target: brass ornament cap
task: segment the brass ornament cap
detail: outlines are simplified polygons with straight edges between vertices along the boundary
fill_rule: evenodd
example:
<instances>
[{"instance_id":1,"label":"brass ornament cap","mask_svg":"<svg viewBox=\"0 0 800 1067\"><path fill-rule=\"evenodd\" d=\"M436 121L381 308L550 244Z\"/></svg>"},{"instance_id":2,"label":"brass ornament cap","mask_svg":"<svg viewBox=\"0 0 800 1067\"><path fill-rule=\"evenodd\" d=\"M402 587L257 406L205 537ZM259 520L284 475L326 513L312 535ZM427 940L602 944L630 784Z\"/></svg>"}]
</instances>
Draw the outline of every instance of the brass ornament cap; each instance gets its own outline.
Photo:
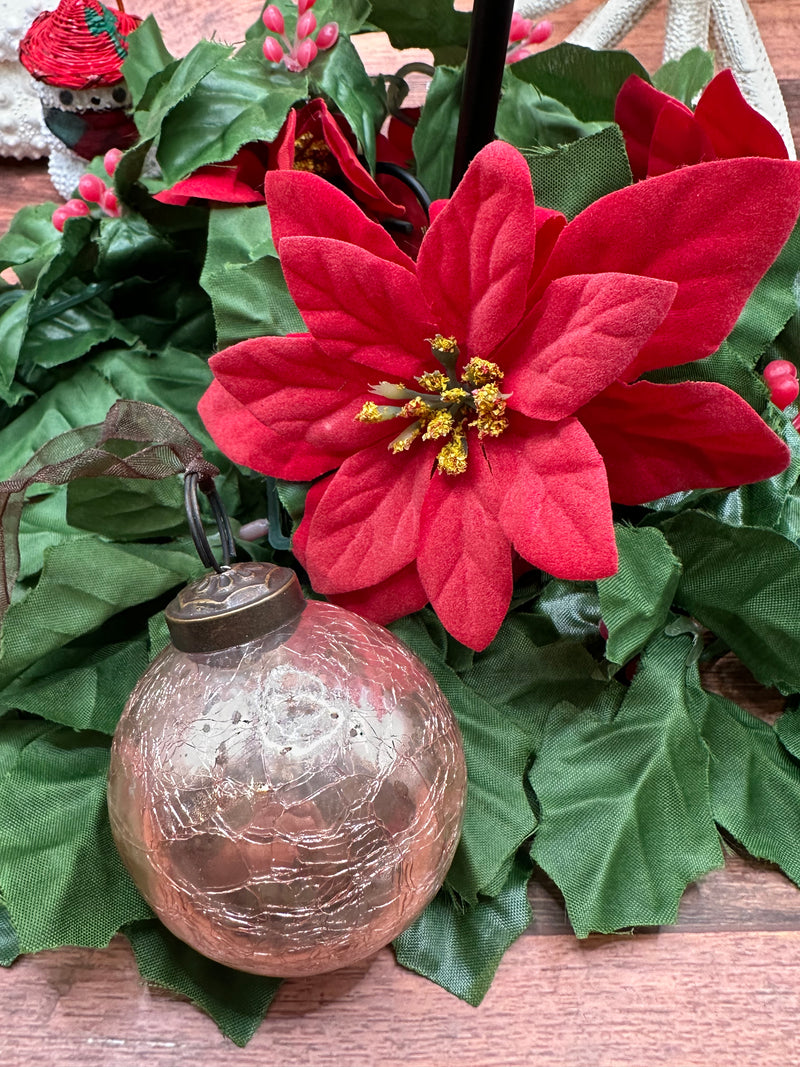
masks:
<instances>
[{"instance_id":1,"label":"brass ornament cap","mask_svg":"<svg viewBox=\"0 0 800 1067\"><path fill-rule=\"evenodd\" d=\"M170 604L170 626L182 641L192 627L227 618L238 628L249 613L268 631L255 639L209 651L188 651L169 644L144 673L125 707L112 747L108 793L110 820L116 844L140 891L167 928L204 955L237 969L279 977L323 973L365 958L393 939L417 917L441 886L459 839L466 789L466 771L459 730L448 703L424 665L388 631L332 604L308 600L298 613L294 575L262 564L243 564L201 580Z\"/></svg>"}]
</instances>

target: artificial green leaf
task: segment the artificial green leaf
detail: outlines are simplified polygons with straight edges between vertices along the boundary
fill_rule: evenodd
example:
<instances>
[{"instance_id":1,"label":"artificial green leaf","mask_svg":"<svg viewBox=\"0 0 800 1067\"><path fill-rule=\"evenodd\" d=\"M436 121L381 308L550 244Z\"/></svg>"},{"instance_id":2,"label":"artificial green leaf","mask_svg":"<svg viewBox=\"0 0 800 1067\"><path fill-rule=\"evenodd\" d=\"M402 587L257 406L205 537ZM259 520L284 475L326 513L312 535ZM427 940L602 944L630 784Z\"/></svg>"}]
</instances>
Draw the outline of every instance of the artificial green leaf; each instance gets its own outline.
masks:
<instances>
[{"instance_id":1,"label":"artificial green leaf","mask_svg":"<svg viewBox=\"0 0 800 1067\"><path fill-rule=\"evenodd\" d=\"M514 64L514 76L537 87L544 94L555 98L568 107L577 118L583 121L614 121L616 97L622 85L632 73L649 82L650 78L643 66L629 53L617 50L599 51L564 42L554 47L534 54Z\"/></svg>"},{"instance_id":2,"label":"artificial green leaf","mask_svg":"<svg viewBox=\"0 0 800 1067\"><path fill-rule=\"evenodd\" d=\"M28 323L28 318L32 301L32 293L27 292L0 315L0 399L12 405L12 395L11 391Z\"/></svg>"},{"instance_id":3,"label":"artificial green leaf","mask_svg":"<svg viewBox=\"0 0 800 1067\"><path fill-rule=\"evenodd\" d=\"M464 74L463 70L440 66L436 70L428 88L425 105L413 136L413 149L417 167L417 176L432 199L448 197L450 193L452 170L459 117Z\"/></svg>"},{"instance_id":4,"label":"artificial green leaf","mask_svg":"<svg viewBox=\"0 0 800 1067\"><path fill-rule=\"evenodd\" d=\"M140 100L134 115L142 139L159 139L162 125L167 115L190 94L204 77L231 54L232 48L221 43L202 40L196 44L184 58L171 65L163 78L157 76L158 88L150 100Z\"/></svg>"},{"instance_id":5,"label":"artificial green leaf","mask_svg":"<svg viewBox=\"0 0 800 1067\"><path fill-rule=\"evenodd\" d=\"M542 94L536 87L515 77L512 67L506 69L496 120L495 129L497 136L521 149L528 149L536 146L555 148L592 134L605 127L606 123L580 122L562 102Z\"/></svg>"},{"instance_id":6,"label":"artificial green leaf","mask_svg":"<svg viewBox=\"0 0 800 1067\"><path fill-rule=\"evenodd\" d=\"M313 85L329 97L345 117L357 138L369 168L375 170L376 132L380 127L386 115L385 100L367 73L359 54L347 37L341 35L333 49L321 53L308 72Z\"/></svg>"},{"instance_id":7,"label":"artificial green leaf","mask_svg":"<svg viewBox=\"0 0 800 1067\"><path fill-rule=\"evenodd\" d=\"M148 664L148 643L143 635L121 642L96 645L78 642L52 652L26 670L0 692L0 712L11 709L19 709L47 720L80 730L93 730L112 735L124 706L133 688Z\"/></svg>"},{"instance_id":8,"label":"artificial green leaf","mask_svg":"<svg viewBox=\"0 0 800 1067\"><path fill-rule=\"evenodd\" d=\"M754 856L777 863L795 883L800 884L800 858L797 847L800 830L800 763L789 754L781 743L779 725L778 734L769 725L720 695L703 692L696 686L696 704L703 737L711 755L710 772L712 809L716 822Z\"/></svg>"},{"instance_id":9,"label":"artificial green leaf","mask_svg":"<svg viewBox=\"0 0 800 1067\"><path fill-rule=\"evenodd\" d=\"M127 924L122 931L131 944L140 973L149 983L186 997L211 1016L223 1033L238 1046L244 1046L257 1030L281 983L280 979L253 975L231 969L204 957L174 936L156 918Z\"/></svg>"},{"instance_id":10,"label":"artificial green leaf","mask_svg":"<svg viewBox=\"0 0 800 1067\"><path fill-rule=\"evenodd\" d=\"M0 966L9 967L18 957L20 953L18 936L14 928L7 910L4 904L0 903Z\"/></svg>"},{"instance_id":11,"label":"artificial green leaf","mask_svg":"<svg viewBox=\"0 0 800 1067\"><path fill-rule=\"evenodd\" d=\"M10 773L0 783L0 810L4 827L3 848L0 852L0 878L5 902L23 953L69 945L104 947L123 924L151 915L123 866L111 837L106 804L106 780L109 756L109 737L55 726L25 746Z\"/></svg>"},{"instance_id":12,"label":"artificial green leaf","mask_svg":"<svg viewBox=\"0 0 800 1067\"><path fill-rule=\"evenodd\" d=\"M45 552L52 546L70 538L85 537L85 532L70 527L66 518L66 489L62 487L49 487L47 491L38 494L27 501L21 515L18 535L21 566L17 578L18 582L38 573L42 569Z\"/></svg>"},{"instance_id":13,"label":"artificial green leaf","mask_svg":"<svg viewBox=\"0 0 800 1067\"><path fill-rule=\"evenodd\" d=\"M151 79L162 72L175 61L165 44L159 28L153 15L148 15L137 29L127 36L127 57L123 64L122 72L135 106L139 104Z\"/></svg>"},{"instance_id":14,"label":"artificial green leaf","mask_svg":"<svg viewBox=\"0 0 800 1067\"><path fill-rule=\"evenodd\" d=\"M34 285L40 269L57 251L61 238L52 223L52 215L57 205L53 201L24 207L11 220L8 230L0 239L0 271L12 266L25 289Z\"/></svg>"},{"instance_id":15,"label":"artificial green leaf","mask_svg":"<svg viewBox=\"0 0 800 1067\"><path fill-rule=\"evenodd\" d=\"M138 215L126 215L121 217L103 219L100 223L97 244L98 249L97 274L101 278L125 279L132 274L139 274L148 277L163 274L165 263L180 253L171 239Z\"/></svg>"},{"instance_id":16,"label":"artificial green leaf","mask_svg":"<svg viewBox=\"0 0 800 1067\"><path fill-rule=\"evenodd\" d=\"M49 724L41 721L0 713L0 788L4 781L13 771L23 750L28 745L52 728Z\"/></svg>"},{"instance_id":17,"label":"artificial green leaf","mask_svg":"<svg viewBox=\"0 0 800 1067\"><path fill-rule=\"evenodd\" d=\"M776 685L784 693L800 690L800 660L796 652L800 646L800 548L778 534L766 529L728 526L700 512L686 511L659 524L673 551L684 567L674 601L728 644L763 685Z\"/></svg>"},{"instance_id":18,"label":"artificial green leaf","mask_svg":"<svg viewBox=\"0 0 800 1067\"><path fill-rule=\"evenodd\" d=\"M177 478L152 481L101 477L74 481L67 487L67 520L71 526L102 534L106 537L119 541L145 540L150 538L175 536L186 529L182 486Z\"/></svg>"},{"instance_id":19,"label":"artificial green leaf","mask_svg":"<svg viewBox=\"0 0 800 1067\"><path fill-rule=\"evenodd\" d=\"M596 582L573 582L560 579L550 579L536 598L531 611L551 621L551 635L549 640L554 641L561 637L573 637L583 640L597 640L599 636L600 608Z\"/></svg>"},{"instance_id":20,"label":"artificial green leaf","mask_svg":"<svg viewBox=\"0 0 800 1067\"><path fill-rule=\"evenodd\" d=\"M675 922L680 897L688 883L724 862L710 807L707 754L687 705L686 659L691 643L686 637L669 638L661 635L648 646L620 709L613 718L563 705L553 715L528 777L539 804L540 820L531 849L532 858L555 881L564 896L569 917L578 937L634 926Z\"/></svg>"},{"instance_id":21,"label":"artificial green leaf","mask_svg":"<svg viewBox=\"0 0 800 1067\"><path fill-rule=\"evenodd\" d=\"M481 894L494 896L506 882L514 856L520 845L535 830L536 820L523 789L524 775L534 747L532 739L521 725L506 713L506 708L490 702L463 682L445 662L446 636L441 625L431 611L427 610L394 622L390 628L426 663L450 702L461 728L469 779L462 837L448 877L448 885L465 902L475 904ZM538 725L535 714L529 728L535 735Z\"/></svg>"},{"instance_id":22,"label":"artificial green leaf","mask_svg":"<svg viewBox=\"0 0 800 1067\"><path fill-rule=\"evenodd\" d=\"M609 633L606 651L607 658L613 663L624 664L645 646L667 621L681 571L680 562L673 554L663 534L653 527L636 528L618 525L615 530L619 557L619 567L616 575L597 582L602 616Z\"/></svg>"},{"instance_id":23,"label":"artificial green leaf","mask_svg":"<svg viewBox=\"0 0 800 1067\"><path fill-rule=\"evenodd\" d=\"M661 91L691 106L714 75L714 54L695 46L678 59L667 61L653 75L653 85Z\"/></svg>"},{"instance_id":24,"label":"artificial green leaf","mask_svg":"<svg viewBox=\"0 0 800 1067\"><path fill-rule=\"evenodd\" d=\"M217 64L198 81L188 96L170 110L161 123L161 134L157 156L166 182L171 185L206 164L230 160L241 146L251 141L273 141L280 131L290 107L308 94L307 74L291 73L280 67L271 68L262 61L233 57Z\"/></svg>"},{"instance_id":25,"label":"artificial green leaf","mask_svg":"<svg viewBox=\"0 0 800 1067\"><path fill-rule=\"evenodd\" d=\"M109 307L97 293L103 291L100 285L86 285L78 278L72 278L45 299L36 301L31 307L28 326L20 353L20 361L47 369L64 364L85 355L94 347L112 338L132 340L127 330L116 322Z\"/></svg>"},{"instance_id":26,"label":"artificial green leaf","mask_svg":"<svg viewBox=\"0 0 800 1067\"><path fill-rule=\"evenodd\" d=\"M443 47L466 49L469 37L470 17L468 13L454 10L453 0L372 0L370 20L373 25L387 32L393 47L397 49L414 48L427 48L435 51Z\"/></svg>"},{"instance_id":27,"label":"artificial green leaf","mask_svg":"<svg viewBox=\"0 0 800 1067\"><path fill-rule=\"evenodd\" d=\"M393 942L396 958L401 965L428 978L468 1003L477 1006L487 992L499 964L507 949L528 927L532 916L527 890L531 872L530 863L518 856L513 865L507 881L495 898L481 898L475 905L463 908L443 889L416 921Z\"/></svg>"},{"instance_id":28,"label":"artificial green leaf","mask_svg":"<svg viewBox=\"0 0 800 1067\"><path fill-rule=\"evenodd\" d=\"M119 545L96 539L75 539L55 545L47 551L43 570L38 583L23 600L11 604L5 616L0 641L0 684L6 684L41 657L48 655L76 638L97 628L119 611L150 600L195 577L202 571L202 565L191 547L186 544L162 545Z\"/></svg>"},{"instance_id":29,"label":"artificial green leaf","mask_svg":"<svg viewBox=\"0 0 800 1067\"><path fill-rule=\"evenodd\" d=\"M602 196L631 184L632 176L621 130L615 125L609 125L598 132L557 149L522 150L530 169L537 204L563 212L568 218L572 218Z\"/></svg>"}]
</instances>

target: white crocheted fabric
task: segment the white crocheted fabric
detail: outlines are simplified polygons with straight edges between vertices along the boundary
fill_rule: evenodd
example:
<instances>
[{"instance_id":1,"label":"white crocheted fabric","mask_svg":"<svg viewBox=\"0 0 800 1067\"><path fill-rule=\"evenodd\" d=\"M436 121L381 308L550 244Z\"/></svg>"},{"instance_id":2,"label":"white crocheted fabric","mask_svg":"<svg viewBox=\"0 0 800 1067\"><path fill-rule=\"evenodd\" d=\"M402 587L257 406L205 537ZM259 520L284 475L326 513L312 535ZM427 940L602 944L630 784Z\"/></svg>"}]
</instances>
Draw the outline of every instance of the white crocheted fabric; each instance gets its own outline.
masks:
<instances>
[{"instance_id":1,"label":"white crocheted fabric","mask_svg":"<svg viewBox=\"0 0 800 1067\"><path fill-rule=\"evenodd\" d=\"M56 6L58 0L0 0L0 156L19 159L28 158L35 159L49 154L49 140L42 118L42 112L35 88L35 81L18 61L19 42L37 15Z\"/></svg>"}]
</instances>

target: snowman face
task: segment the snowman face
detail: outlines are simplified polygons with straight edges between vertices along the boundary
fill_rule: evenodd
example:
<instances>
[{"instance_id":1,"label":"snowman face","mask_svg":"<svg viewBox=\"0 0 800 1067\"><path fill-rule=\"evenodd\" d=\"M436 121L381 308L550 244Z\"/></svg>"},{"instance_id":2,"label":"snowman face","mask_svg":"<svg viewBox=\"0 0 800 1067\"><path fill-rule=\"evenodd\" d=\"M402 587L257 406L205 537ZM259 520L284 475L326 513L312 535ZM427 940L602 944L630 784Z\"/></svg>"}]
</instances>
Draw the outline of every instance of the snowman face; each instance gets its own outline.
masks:
<instances>
[{"instance_id":1,"label":"snowman face","mask_svg":"<svg viewBox=\"0 0 800 1067\"><path fill-rule=\"evenodd\" d=\"M38 82L37 89L45 112L51 109L59 111L72 112L120 109L130 108L133 100L123 81L111 86L97 86L86 89L78 89L62 88Z\"/></svg>"}]
</instances>

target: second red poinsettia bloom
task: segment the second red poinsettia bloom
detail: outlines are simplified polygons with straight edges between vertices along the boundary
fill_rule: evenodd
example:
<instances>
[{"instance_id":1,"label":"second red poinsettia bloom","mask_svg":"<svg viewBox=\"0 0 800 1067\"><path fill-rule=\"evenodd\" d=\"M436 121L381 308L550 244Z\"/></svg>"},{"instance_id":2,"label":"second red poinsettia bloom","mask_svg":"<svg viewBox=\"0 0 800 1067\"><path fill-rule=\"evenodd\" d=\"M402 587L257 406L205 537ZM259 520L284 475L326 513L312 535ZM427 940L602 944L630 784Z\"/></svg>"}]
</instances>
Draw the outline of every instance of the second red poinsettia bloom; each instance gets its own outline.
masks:
<instances>
[{"instance_id":1,"label":"second red poinsettia bloom","mask_svg":"<svg viewBox=\"0 0 800 1067\"><path fill-rule=\"evenodd\" d=\"M615 108L615 119L623 132L633 175L637 180L660 175L681 167L711 160L749 157L788 158L788 152L780 134L769 121L746 102L731 71L726 69L712 79L701 95L694 111L681 102L633 75L627 79L618 95Z\"/></svg>"},{"instance_id":2,"label":"second red poinsettia bloom","mask_svg":"<svg viewBox=\"0 0 800 1067\"><path fill-rule=\"evenodd\" d=\"M213 357L214 382L200 405L212 437L231 458L267 473L295 480L315 479L293 547L317 590L384 623L431 602L450 633L477 650L488 645L508 611L516 556L556 576L589 580L614 573L616 554L604 447L615 464L615 446L598 426L617 389L639 374L638 367L681 359L672 346L682 345L686 360L708 354L730 329L745 299L785 239L800 208L800 175L791 174L791 189L743 265L730 266L723 286L711 284L693 232L705 226L703 249L710 273L741 252L735 221L745 223L753 198L737 206L738 178L716 223L721 236L715 249L706 187L688 211L671 176L609 196L571 223L535 207L527 164L515 149L498 141L479 153L453 197L437 211L414 263L348 199L311 175L285 172L267 177L267 198L282 266L309 333L248 340ZM723 386L711 386L702 411L671 419L695 484L727 484L744 469L744 480L767 476L786 466L786 448L747 405ZM675 217L663 234L656 225L645 250L623 237L626 221L634 241L651 208L660 222L666 205ZM638 397L637 416L661 404L672 418L681 386L651 386L660 397ZM678 463L658 462L657 482L668 491L686 487ZM784 177L765 164L760 190L775 193ZM704 450L722 422L735 445ZM618 269L602 236L604 227L621 245ZM679 250L682 222L690 245L684 257ZM649 492L653 482L644 480L633 492ZM725 176L709 172L708 180L718 186Z\"/></svg>"}]
</instances>

